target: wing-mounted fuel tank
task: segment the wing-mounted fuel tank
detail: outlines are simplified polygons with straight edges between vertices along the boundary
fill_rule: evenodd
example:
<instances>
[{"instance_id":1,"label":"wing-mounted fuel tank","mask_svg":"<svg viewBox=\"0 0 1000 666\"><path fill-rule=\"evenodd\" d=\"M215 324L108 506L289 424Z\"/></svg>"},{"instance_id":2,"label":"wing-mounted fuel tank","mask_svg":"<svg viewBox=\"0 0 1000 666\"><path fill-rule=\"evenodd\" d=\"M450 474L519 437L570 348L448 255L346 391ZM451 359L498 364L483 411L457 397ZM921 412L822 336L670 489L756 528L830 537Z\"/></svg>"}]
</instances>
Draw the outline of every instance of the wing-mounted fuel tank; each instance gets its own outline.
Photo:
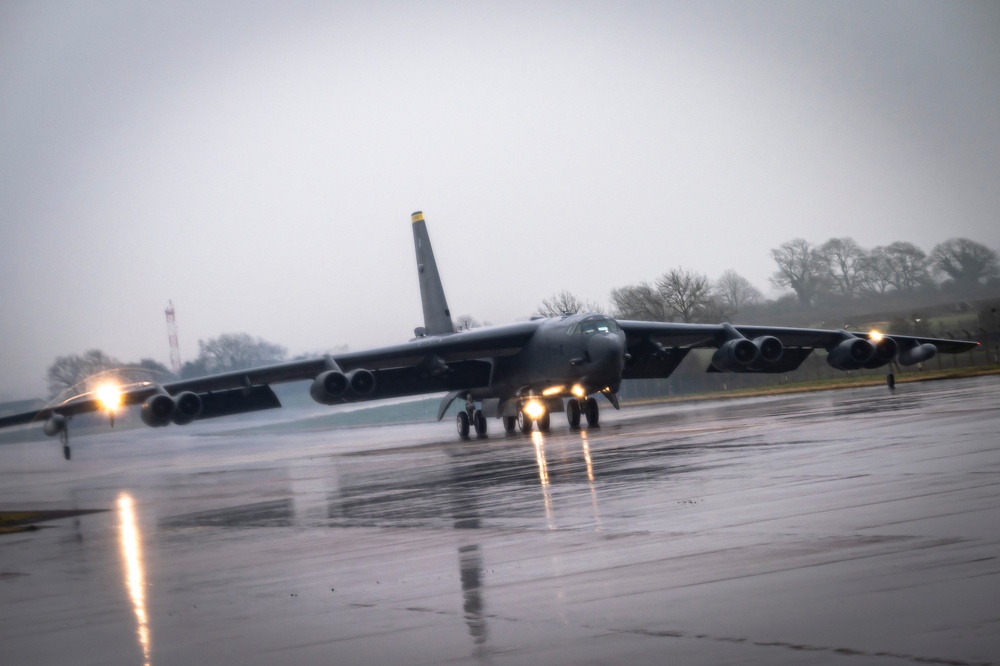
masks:
<instances>
[{"instance_id":1,"label":"wing-mounted fuel tank","mask_svg":"<svg viewBox=\"0 0 1000 666\"><path fill-rule=\"evenodd\" d=\"M906 349L901 350L898 354L897 361L902 365L909 366L928 361L935 356L937 352L937 347L933 344L927 342L922 344L916 344Z\"/></svg>"},{"instance_id":2,"label":"wing-mounted fuel tank","mask_svg":"<svg viewBox=\"0 0 1000 666\"><path fill-rule=\"evenodd\" d=\"M710 371L739 373L765 371L771 366L776 364L782 359L784 348L781 342L773 336L762 336L752 340L745 337L730 324L722 324L723 332L726 341L721 344L712 356Z\"/></svg>"}]
</instances>

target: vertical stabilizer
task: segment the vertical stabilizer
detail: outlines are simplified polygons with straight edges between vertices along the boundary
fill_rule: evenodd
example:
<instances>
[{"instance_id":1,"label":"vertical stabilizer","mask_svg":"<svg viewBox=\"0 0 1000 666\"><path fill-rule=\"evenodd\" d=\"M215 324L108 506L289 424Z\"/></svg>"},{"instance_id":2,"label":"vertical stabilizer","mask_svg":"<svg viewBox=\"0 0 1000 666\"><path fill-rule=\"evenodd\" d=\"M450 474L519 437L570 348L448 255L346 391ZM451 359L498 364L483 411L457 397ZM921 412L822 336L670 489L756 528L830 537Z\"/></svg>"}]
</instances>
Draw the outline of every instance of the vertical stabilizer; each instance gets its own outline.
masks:
<instances>
[{"instance_id":1,"label":"vertical stabilizer","mask_svg":"<svg viewBox=\"0 0 1000 666\"><path fill-rule=\"evenodd\" d=\"M411 215L421 296L423 309L425 334L432 335L451 333L455 330L445 296L422 212L418 211Z\"/></svg>"}]
</instances>

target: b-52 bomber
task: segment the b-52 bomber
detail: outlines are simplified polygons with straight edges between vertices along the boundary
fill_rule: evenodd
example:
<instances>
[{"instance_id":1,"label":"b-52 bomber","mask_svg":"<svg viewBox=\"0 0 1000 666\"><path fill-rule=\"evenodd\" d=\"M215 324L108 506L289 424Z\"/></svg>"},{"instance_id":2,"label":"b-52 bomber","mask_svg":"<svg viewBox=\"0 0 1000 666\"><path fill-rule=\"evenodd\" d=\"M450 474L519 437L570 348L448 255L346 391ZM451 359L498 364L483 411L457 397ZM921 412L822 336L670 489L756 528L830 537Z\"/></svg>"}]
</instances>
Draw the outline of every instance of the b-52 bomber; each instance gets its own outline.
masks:
<instances>
[{"instance_id":1,"label":"b-52 bomber","mask_svg":"<svg viewBox=\"0 0 1000 666\"><path fill-rule=\"evenodd\" d=\"M667 378L694 348L715 348L707 372L738 373L786 373L797 369L816 348L825 350L828 364L841 371L923 363L938 353L961 353L978 347L977 342L837 330L746 325L626 321L595 313L572 314L467 330L456 330L444 293L423 214L417 211L411 217L424 320L412 340L398 345L332 355L159 384L147 382L83 394L38 411L0 418L0 427L42 421L45 434L62 438L65 457L69 460L68 427L71 416L106 409L110 416L119 405L140 405L141 420L150 427L187 424L202 419L281 407L270 384L310 380L310 395L317 403L328 405L443 392L438 421L456 399L465 404L455 417L459 436L486 435L489 419L500 418L505 432L549 431L552 412L565 412L570 428L598 425L600 410L597 394L619 409L617 394L624 379ZM894 381L891 371L887 376L890 389Z\"/></svg>"}]
</instances>

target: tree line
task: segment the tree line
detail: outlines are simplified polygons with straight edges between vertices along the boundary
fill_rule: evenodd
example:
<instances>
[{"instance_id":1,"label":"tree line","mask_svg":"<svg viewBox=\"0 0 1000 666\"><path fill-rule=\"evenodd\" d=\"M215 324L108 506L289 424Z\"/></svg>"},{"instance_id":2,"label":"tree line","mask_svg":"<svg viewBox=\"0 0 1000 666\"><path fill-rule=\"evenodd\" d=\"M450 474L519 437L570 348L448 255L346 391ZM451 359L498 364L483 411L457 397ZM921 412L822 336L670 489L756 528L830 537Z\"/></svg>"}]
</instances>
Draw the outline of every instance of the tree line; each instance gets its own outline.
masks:
<instances>
[{"instance_id":1,"label":"tree line","mask_svg":"<svg viewBox=\"0 0 1000 666\"><path fill-rule=\"evenodd\" d=\"M106 377L113 374L116 381L124 383L146 381L160 383L249 368L287 360L287 351L285 347L245 333L228 333L206 340L198 340L199 354L194 360L184 363L179 376L162 364L152 359L142 359L136 363L124 363L100 350L89 350L84 353L57 357L48 370L46 377L50 398L54 398L63 393L77 394L92 390Z\"/></svg>"},{"instance_id":2,"label":"tree line","mask_svg":"<svg viewBox=\"0 0 1000 666\"><path fill-rule=\"evenodd\" d=\"M713 323L728 320L744 312L766 310L768 305L780 307L780 301L793 297L799 309L813 309L823 306L841 306L867 298L877 298L899 294L925 296L940 292L956 296L983 296L1000 288L1000 262L996 251L969 239L954 238L939 244L928 254L912 243L900 241L867 250L850 237L832 238L821 244L812 244L801 238L793 239L770 251L776 270L770 279L773 286L792 290L776 302L766 300L760 290L733 270L727 270L715 281L706 274L680 267L668 270L654 280L615 288L610 291L611 314L622 319ZM604 309L600 305L580 299L567 290L542 301L536 312L548 316L572 312Z\"/></svg>"}]
</instances>

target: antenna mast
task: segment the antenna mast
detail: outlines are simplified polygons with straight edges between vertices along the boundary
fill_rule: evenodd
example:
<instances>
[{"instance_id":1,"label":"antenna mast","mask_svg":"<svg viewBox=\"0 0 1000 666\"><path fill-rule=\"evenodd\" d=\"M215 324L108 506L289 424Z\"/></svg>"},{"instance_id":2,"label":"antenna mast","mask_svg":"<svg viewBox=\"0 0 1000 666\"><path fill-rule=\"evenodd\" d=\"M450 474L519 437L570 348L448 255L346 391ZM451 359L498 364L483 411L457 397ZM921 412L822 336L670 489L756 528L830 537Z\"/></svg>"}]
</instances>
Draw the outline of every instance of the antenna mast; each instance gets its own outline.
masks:
<instances>
[{"instance_id":1,"label":"antenna mast","mask_svg":"<svg viewBox=\"0 0 1000 666\"><path fill-rule=\"evenodd\" d=\"M170 349L170 359L173 372L179 376L181 369L176 322L175 321L175 311L171 299L168 303L168 307L165 311Z\"/></svg>"}]
</instances>

